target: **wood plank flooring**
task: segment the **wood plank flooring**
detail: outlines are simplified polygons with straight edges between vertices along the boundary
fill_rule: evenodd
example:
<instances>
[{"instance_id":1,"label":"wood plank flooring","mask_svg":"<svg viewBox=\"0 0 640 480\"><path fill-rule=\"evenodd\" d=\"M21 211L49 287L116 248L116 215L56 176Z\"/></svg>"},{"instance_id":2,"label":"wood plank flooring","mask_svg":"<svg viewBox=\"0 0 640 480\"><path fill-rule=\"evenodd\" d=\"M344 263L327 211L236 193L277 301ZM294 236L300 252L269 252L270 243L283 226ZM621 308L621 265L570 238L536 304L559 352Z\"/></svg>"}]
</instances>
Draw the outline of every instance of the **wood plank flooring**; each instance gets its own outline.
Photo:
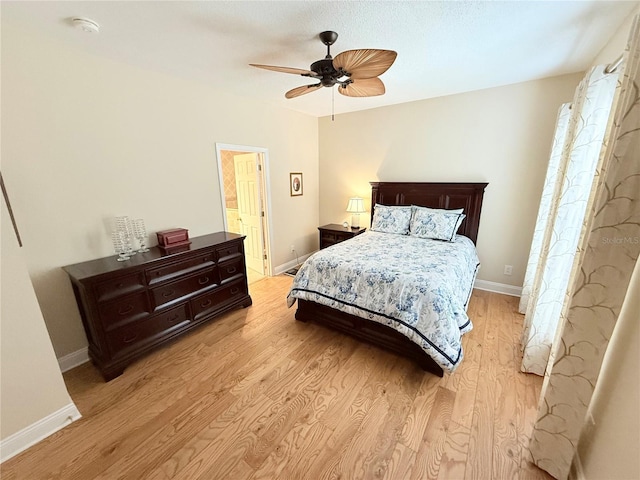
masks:
<instances>
[{"instance_id":1,"label":"wood plank flooring","mask_svg":"<svg viewBox=\"0 0 640 480\"><path fill-rule=\"evenodd\" d=\"M267 480L282 479L379 479L396 480L429 479L551 479L547 474L528 462L527 444L535 415L542 378L519 372L518 342L522 326L516 298L475 290L468 310L475 328L464 337L465 358L455 373L439 378L422 371L412 362L318 326L294 321L295 308L287 309L285 300L292 278L285 276L266 278L250 285L254 306L234 311L129 366L122 376L106 384L90 363L64 374L66 385L83 418L0 466L2 480L227 479Z\"/></svg>"}]
</instances>

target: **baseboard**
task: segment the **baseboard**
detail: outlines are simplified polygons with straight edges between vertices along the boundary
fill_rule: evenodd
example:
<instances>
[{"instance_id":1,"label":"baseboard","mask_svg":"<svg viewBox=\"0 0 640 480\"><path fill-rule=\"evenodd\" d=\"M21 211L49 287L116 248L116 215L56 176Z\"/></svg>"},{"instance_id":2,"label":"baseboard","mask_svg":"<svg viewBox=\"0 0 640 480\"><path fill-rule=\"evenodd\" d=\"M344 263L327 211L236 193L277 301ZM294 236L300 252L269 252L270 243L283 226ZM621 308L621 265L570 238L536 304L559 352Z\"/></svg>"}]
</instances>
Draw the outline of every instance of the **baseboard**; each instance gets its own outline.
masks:
<instances>
[{"instance_id":1,"label":"baseboard","mask_svg":"<svg viewBox=\"0 0 640 480\"><path fill-rule=\"evenodd\" d=\"M483 280L476 279L474 286L477 289L482 290L514 296L520 297L522 292L522 287L505 284Z\"/></svg>"},{"instance_id":2,"label":"baseboard","mask_svg":"<svg viewBox=\"0 0 640 480\"><path fill-rule=\"evenodd\" d=\"M85 347L81 349L64 356L58 359L60 369L63 373L69 370L89 361L88 350L89 348Z\"/></svg>"},{"instance_id":3,"label":"baseboard","mask_svg":"<svg viewBox=\"0 0 640 480\"><path fill-rule=\"evenodd\" d=\"M19 431L0 441L0 463L6 461L73 422L81 418L81 414L73 402L43 418L31 425Z\"/></svg>"},{"instance_id":4,"label":"baseboard","mask_svg":"<svg viewBox=\"0 0 640 480\"><path fill-rule=\"evenodd\" d=\"M312 252L303 256L297 257L299 258L278 266L274 270L274 275L279 275L290 269L299 265L303 263L309 257L316 252Z\"/></svg>"}]
</instances>

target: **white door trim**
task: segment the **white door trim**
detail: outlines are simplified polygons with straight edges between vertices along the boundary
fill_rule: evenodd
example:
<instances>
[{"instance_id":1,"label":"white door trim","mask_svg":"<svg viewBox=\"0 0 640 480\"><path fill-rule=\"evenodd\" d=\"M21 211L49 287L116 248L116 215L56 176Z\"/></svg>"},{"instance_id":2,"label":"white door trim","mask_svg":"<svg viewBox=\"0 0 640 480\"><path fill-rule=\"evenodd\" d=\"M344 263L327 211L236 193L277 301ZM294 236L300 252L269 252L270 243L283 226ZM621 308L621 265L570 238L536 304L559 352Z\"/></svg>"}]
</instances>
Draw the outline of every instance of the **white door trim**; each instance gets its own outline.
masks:
<instances>
[{"instance_id":1,"label":"white door trim","mask_svg":"<svg viewBox=\"0 0 640 480\"><path fill-rule=\"evenodd\" d=\"M273 271L271 249L272 240L271 233L273 231L271 209L271 199L269 169L269 158L268 149L260 147L247 146L221 143L216 143L216 157L218 168L219 185L220 189L222 213L224 229L228 229L226 214L223 171L222 170L221 151L226 150L261 154L262 160L262 169L263 175L260 184L260 188L264 196L263 200L265 204L265 213L266 217L264 237L264 246L267 256L265 275L273 276Z\"/></svg>"}]
</instances>

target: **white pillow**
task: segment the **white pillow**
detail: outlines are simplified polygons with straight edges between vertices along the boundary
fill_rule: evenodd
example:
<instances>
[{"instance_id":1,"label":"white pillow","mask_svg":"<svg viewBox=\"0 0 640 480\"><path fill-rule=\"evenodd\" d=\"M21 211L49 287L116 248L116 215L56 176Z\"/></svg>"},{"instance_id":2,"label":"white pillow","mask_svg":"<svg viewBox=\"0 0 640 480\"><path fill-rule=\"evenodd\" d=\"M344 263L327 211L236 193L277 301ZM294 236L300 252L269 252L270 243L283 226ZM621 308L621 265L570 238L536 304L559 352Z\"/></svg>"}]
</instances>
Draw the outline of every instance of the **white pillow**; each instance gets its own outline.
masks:
<instances>
[{"instance_id":1,"label":"white pillow","mask_svg":"<svg viewBox=\"0 0 640 480\"><path fill-rule=\"evenodd\" d=\"M426 238L449 241L453 241L456 233L465 216L463 213L452 213L427 209L414 209L410 224L410 234L415 237Z\"/></svg>"},{"instance_id":2,"label":"white pillow","mask_svg":"<svg viewBox=\"0 0 640 480\"><path fill-rule=\"evenodd\" d=\"M412 215L412 206L388 206L376 204L374 208L374 214L370 230L385 233L391 233L404 235L408 234Z\"/></svg>"},{"instance_id":3,"label":"white pillow","mask_svg":"<svg viewBox=\"0 0 640 480\"><path fill-rule=\"evenodd\" d=\"M436 212L453 213L459 214L464 212L464 208L454 209L442 209L412 205L412 208L414 212L419 209L422 209Z\"/></svg>"}]
</instances>

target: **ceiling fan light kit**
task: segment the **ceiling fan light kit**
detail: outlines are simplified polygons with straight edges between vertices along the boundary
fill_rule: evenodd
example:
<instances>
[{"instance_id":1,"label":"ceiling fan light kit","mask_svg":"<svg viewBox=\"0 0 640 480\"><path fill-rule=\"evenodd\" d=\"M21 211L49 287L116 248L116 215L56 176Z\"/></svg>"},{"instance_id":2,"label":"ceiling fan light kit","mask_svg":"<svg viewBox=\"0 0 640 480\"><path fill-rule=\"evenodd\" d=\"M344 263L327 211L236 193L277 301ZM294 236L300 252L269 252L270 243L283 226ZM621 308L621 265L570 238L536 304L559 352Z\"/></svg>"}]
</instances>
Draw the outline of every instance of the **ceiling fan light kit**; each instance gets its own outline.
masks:
<instances>
[{"instance_id":1,"label":"ceiling fan light kit","mask_svg":"<svg viewBox=\"0 0 640 480\"><path fill-rule=\"evenodd\" d=\"M385 93L385 86L378 76L384 73L394 62L397 56L396 51L377 49L365 49L349 50L338 54L334 59L331 55L330 48L337 39L338 33L331 31L326 31L319 34L320 41L327 46L327 53L326 58L313 62L308 70L259 64L249 64L255 67L285 73L295 74L315 79L320 83L297 87L285 93L285 97L291 99L317 90L321 87L332 87L338 84L338 92L343 95L351 97L365 97L381 95Z\"/></svg>"}]
</instances>

